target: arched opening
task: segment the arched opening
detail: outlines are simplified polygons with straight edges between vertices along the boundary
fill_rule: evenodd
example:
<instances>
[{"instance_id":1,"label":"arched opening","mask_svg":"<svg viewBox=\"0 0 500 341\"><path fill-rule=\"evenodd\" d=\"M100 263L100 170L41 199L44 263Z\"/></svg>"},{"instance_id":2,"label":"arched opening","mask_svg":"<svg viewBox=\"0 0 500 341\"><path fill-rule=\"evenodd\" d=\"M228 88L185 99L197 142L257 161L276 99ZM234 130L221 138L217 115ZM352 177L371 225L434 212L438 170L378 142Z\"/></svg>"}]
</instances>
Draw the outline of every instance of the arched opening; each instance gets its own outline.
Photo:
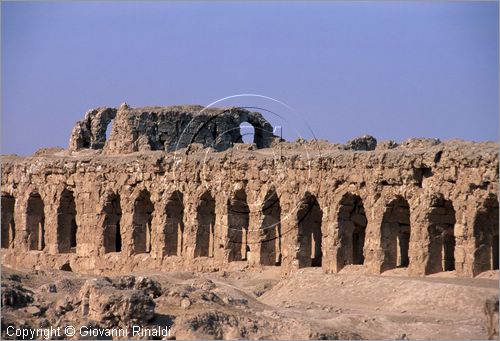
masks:
<instances>
[{"instance_id":1,"label":"arched opening","mask_svg":"<svg viewBox=\"0 0 500 341\"><path fill-rule=\"evenodd\" d=\"M240 125L240 132L241 138L243 143L250 144L254 143L255 141L255 130L254 126L247 122L242 122Z\"/></svg>"},{"instance_id":2,"label":"arched opening","mask_svg":"<svg viewBox=\"0 0 500 341\"><path fill-rule=\"evenodd\" d=\"M63 253L76 252L76 238L77 234L76 213L76 207L73 192L67 189L65 189L62 193L59 204L57 219L57 234L58 252Z\"/></svg>"},{"instance_id":3,"label":"arched opening","mask_svg":"<svg viewBox=\"0 0 500 341\"><path fill-rule=\"evenodd\" d=\"M409 256L410 226L410 210L408 202L404 198L399 196L388 204L385 209L381 229L381 245L384 253L384 257L381 271L392 269L398 267L408 267L409 263Z\"/></svg>"},{"instance_id":4,"label":"arched opening","mask_svg":"<svg viewBox=\"0 0 500 341\"><path fill-rule=\"evenodd\" d=\"M233 197L228 202L228 232L229 254L229 262L234 261L247 260L247 254L250 250L248 240L249 212L245 190L242 189L237 191Z\"/></svg>"},{"instance_id":5,"label":"arched opening","mask_svg":"<svg viewBox=\"0 0 500 341\"><path fill-rule=\"evenodd\" d=\"M207 190L201 197L197 209L197 225L196 241L194 257L213 257L214 245L215 213L215 200Z\"/></svg>"},{"instance_id":6,"label":"arched opening","mask_svg":"<svg viewBox=\"0 0 500 341\"><path fill-rule=\"evenodd\" d=\"M107 125L105 133L106 141L108 141L111 135L111 134L113 127L114 119L112 119Z\"/></svg>"},{"instance_id":7,"label":"arched opening","mask_svg":"<svg viewBox=\"0 0 500 341\"><path fill-rule=\"evenodd\" d=\"M140 253L147 253L151 252L151 240L152 222L154 206L150 199L150 193L146 190L141 191L134 204L133 221L133 252L137 254Z\"/></svg>"},{"instance_id":8,"label":"arched opening","mask_svg":"<svg viewBox=\"0 0 500 341\"><path fill-rule=\"evenodd\" d=\"M44 223L45 225L44 204L40 194L36 193L31 193L28 199L27 210L27 220L28 248L30 250L37 250L42 251L45 247L45 230Z\"/></svg>"},{"instance_id":9,"label":"arched opening","mask_svg":"<svg viewBox=\"0 0 500 341\"><path fill-rule=\"evenodd\" d=\"M281 265L281 208L279 198L274 190L270 190L266 195L262 208L262 212L264 216L260 232L260 264L265 265Z\"/></svg>"},{"instance_id":10,"label":"arched opening","mask_svg":"<svg viewBox=\"0 0 500 341\"><path fill-rule=\"evenodd\" d=\"M168 256L178 255L179 257L182 253L184 225L183 219L184 215L183 195L180 191L175 191L168 200L166 206L166 215L165 238L165 245L164 254Z\"/></svg>"},{"instance_id":11,"label":"arched opening","mask_svg":"<svg viewBox=\"0 0 500 341\"><path fill-rule=\"evenodd\" d=\"M307 192L301 203L297 213L297 218L299 226L300 256L299 254L299 267L320 267L322 264L322 251L321 247L322 239L322 233L321 228L323 213L315 196Z\"/></svg>"},{"instance_id":12,"label":"arched opening","mask_svg":"<svg viewBox=\"0 0 500 341\"><path fill-rule=\"evenodd\" d=\"M475 220L473 229L474 229L475 248L474 257L474 275L489 270L495 270L499 269L499 207L497 198L494 196L490 196L484 203L477 213Z\"/></svg>"},{"instance_id":13,"label":"arched opening","mask_svg":"<svg viewBox=\"0 0 500 341\"><path fill-rule=\"evenodd\" d=\"M104 207L103 211L105 216L104 221L103 244L105 253L114 252L121 252L122 248L122 241L120 224L122 213L120 201L120 196L116 194L110 194L107 198Z\"/></svg>"},{"instance_id":14,"label":"arched opening","mask_svg":"<svg viewBox=\"0 0 500 341\"><path fill-rule=\"evenodd\" d=\"M364 263L364 249L367 220L362 200L359 196L348 193L343 196L340 202L338 218L338 222L340 242L340 250L339 255L341 259L340 267L350 264L356 264L360 265Z\"/></svg>"},{"instance_id":15,"label":"arched opening","mask_svg":"<svg viewBox=\"0 0 500 341\"><path fill-rule=\"evenodd\" d=\"M455 257L454 259L455 243L454 228L456 220L455 215L455 211L451 201L446 199L441 195L435 195L431 201L431 206L428 215L429 252L426 273L429 274L445 271L451 271L455 270Z\"/></svg>"},{"instance_id":16,"label":"arched opening","mask_svg":"<svg viewBox=\"0 0 500 341\"><path fill-rule=\"evenodd\" d=\"M1 194L1 248L12 248L14 244L15 234L14 209L15 207L15 200L13 196Z\"/></svg>"}]
</instances>

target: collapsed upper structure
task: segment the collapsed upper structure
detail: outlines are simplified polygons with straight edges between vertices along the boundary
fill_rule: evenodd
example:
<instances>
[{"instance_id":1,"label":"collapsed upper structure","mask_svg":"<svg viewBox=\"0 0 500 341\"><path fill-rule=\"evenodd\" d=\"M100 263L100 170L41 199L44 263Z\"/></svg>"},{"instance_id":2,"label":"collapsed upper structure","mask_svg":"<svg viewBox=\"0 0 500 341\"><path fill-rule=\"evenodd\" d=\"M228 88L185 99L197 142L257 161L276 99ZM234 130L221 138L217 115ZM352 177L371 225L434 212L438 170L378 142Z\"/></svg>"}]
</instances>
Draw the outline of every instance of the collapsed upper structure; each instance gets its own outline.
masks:
<instances>
[{"instance_id":1,"label":"collapsed upper structure","mask_svg":"<svg viewBox=\"0 0 500 341\"><path fill-rule=\"evenodd\" d=\"M194 105L188 106L179 106L132 108L126 104L122 104L119 109L106 107L89 110L82 121L78 121L72 131L69 145L69 149L74 151L82 149L103 149L106 154L122 154L152 150L163 150L168 152L186 147L192 143L199 143L206 147L211 147L218 151L222 151L231 147L233 143L243 143L240 131L240 123L247 122L254 127L254 142L257 148L263 148L270 147L273 141L278 138L273 133L273 126L258 112L251 112L242 108L232 107L223 109L209 108ZM107 126L114 120L110 138L106 139Z\"/></svg>"}]
</instances>

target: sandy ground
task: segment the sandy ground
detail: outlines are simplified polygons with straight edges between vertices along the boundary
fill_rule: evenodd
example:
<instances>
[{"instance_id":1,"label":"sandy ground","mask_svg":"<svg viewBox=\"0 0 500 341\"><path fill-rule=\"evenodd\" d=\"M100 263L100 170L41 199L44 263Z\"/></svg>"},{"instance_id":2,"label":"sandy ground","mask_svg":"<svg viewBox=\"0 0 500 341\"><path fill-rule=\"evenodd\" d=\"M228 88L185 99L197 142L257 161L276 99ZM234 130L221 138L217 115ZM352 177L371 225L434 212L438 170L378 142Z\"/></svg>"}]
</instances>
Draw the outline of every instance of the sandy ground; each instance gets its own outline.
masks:
<instances>
[{"instance_id":1,"label":"sandy ground","mask_svg":"<svg viewBox=\"0 0 500 341\"><path fill-rule=\"evenodd\" d=\"M483 339L487 337L483 309L485 298L498 295L498 271L486 272L475 278L457 278L453 272L442 273L421 278L408 278L404 269L396 269L377 276L364 274L361 267L350 266L338 274L325 274L318 268L303 269L288 278L282 279L278 268L271 267L259 272L232 271L209 273L178 272L174 273L134 273L135 276L147 276L157 281L162 286L163 294L155 299L155 320L159 323L174 321L173 330L178 326L178 337L193 338L330 338L397 339ZM38 324L44 319L53 325L61 322L61 316L52 313L60 302L77 296L83 283L94 276L58 271L20 271L2 267L2 287L16 275L24 287L36 296L33 304L46 312L33 314L33 309L29 306L18 308L2 306L2 330L10 323ZM180 321L194 315L215 311L236 316L240 319L240 324L229 331L224 325L216 330L182 330ZM196 291L187 291L191 304L188 308L175 301L172 291L185 289L187 285L192 285L193 281L213 281L213 287L209 291L222 299L217 303L207 302L197 296ZM248 332L248 322L245 326L241 321L242 316L254 322L254 331ZM43 289L49 283L55 283L59 287L56 294ZM74 307L76 313L67 316L66 320L78 315L78 306Z\"/></svg>"},{"instance_id":2,"label":"sandy ground","mask_svg":"<svg viewBox=\"0 0 500 341\"><path fill-rule=\"evenodd\" d=\"M261 301L274 307L283 309L289 314L298 314L319 324L334 328L347 327L364 338L375 339L399 338L422 339L470 339L485 338L483 306L485 296L498 295L498 272L491 276L497 279L458 279L451 273L421 278L413 278L403 277L398 273L394 275L387 273L381 276L371 276L361 275L353 271L344 271L338 275L325 275L316 269L305 269L286 281L282 281L261 297Z\"/></svg>"}]
</instances>

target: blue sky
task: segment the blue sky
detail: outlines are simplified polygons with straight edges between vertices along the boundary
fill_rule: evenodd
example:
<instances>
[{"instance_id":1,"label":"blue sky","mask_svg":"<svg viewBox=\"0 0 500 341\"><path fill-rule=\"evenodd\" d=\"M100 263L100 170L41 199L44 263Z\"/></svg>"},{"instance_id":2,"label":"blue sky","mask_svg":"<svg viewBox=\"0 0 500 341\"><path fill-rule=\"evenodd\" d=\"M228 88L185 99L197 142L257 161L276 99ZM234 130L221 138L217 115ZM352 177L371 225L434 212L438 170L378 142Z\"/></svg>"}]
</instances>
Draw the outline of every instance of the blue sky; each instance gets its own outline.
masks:
<instances>
[{"instance_id":1,"label":"blue sky","mask_svg":"<svg viewBox=\"0 0 500 341\"><path fill-rule=\"evenodd\" d=\"M244 3L226 2L198 3L162 2L137 3L131 2L56 2L40 3L2 2L2 153L30 154L42 147L67 145L72 126L88 109L99 106L116 106L125 101L133 106L184 104L206 105L223 97L244 93L260 94L277 99L293 107L293 111L268 100L251 97L233 99L220 105L262 106L274 111L287 120L280 122L266 115L273 123L282 125L285 138L315 137L339 143L368 132L378 139L402 140L411 137L463 138L469 140L498 140L498 2L307 2L248 2Z\"/></svg>"}]
</instances>

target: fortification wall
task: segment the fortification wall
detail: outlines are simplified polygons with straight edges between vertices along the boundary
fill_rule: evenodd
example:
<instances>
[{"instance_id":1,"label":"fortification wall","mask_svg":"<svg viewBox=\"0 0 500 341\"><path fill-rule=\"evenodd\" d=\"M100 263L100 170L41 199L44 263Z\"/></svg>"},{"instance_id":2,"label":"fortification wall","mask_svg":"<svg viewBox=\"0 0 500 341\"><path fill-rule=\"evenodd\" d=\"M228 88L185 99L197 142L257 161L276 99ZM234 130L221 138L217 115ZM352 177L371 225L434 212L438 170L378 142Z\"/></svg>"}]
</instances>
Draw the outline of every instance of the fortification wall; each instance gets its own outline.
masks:
<instances>
[{"instance_id":1,"label":"fortification wall","mask_svg":"<svg viewBox=\"0 0 500 341\"><path fill-rule=\"evenodd\" d=\"M219 153L209 149L186 149L172 153L154 151L111 156L100 152L65 152L33 157L2 157L2 264L16 267L39 268L62 268L91 273L124 273L138 269L211 271L239 267L281 266L283 276L304 267L321 266L326 273L336 273L349 264L358 264L374 274L398 267L408 267L409 276L419 276L453 269L461 276L471 277L489 269L498 268L498 144L451 141L422 146L406 144L395 148L370 151L342 150L332 145L317 143L275 143L272 148L253 150L242 144Z\"/></svg>"}]
</instances>

